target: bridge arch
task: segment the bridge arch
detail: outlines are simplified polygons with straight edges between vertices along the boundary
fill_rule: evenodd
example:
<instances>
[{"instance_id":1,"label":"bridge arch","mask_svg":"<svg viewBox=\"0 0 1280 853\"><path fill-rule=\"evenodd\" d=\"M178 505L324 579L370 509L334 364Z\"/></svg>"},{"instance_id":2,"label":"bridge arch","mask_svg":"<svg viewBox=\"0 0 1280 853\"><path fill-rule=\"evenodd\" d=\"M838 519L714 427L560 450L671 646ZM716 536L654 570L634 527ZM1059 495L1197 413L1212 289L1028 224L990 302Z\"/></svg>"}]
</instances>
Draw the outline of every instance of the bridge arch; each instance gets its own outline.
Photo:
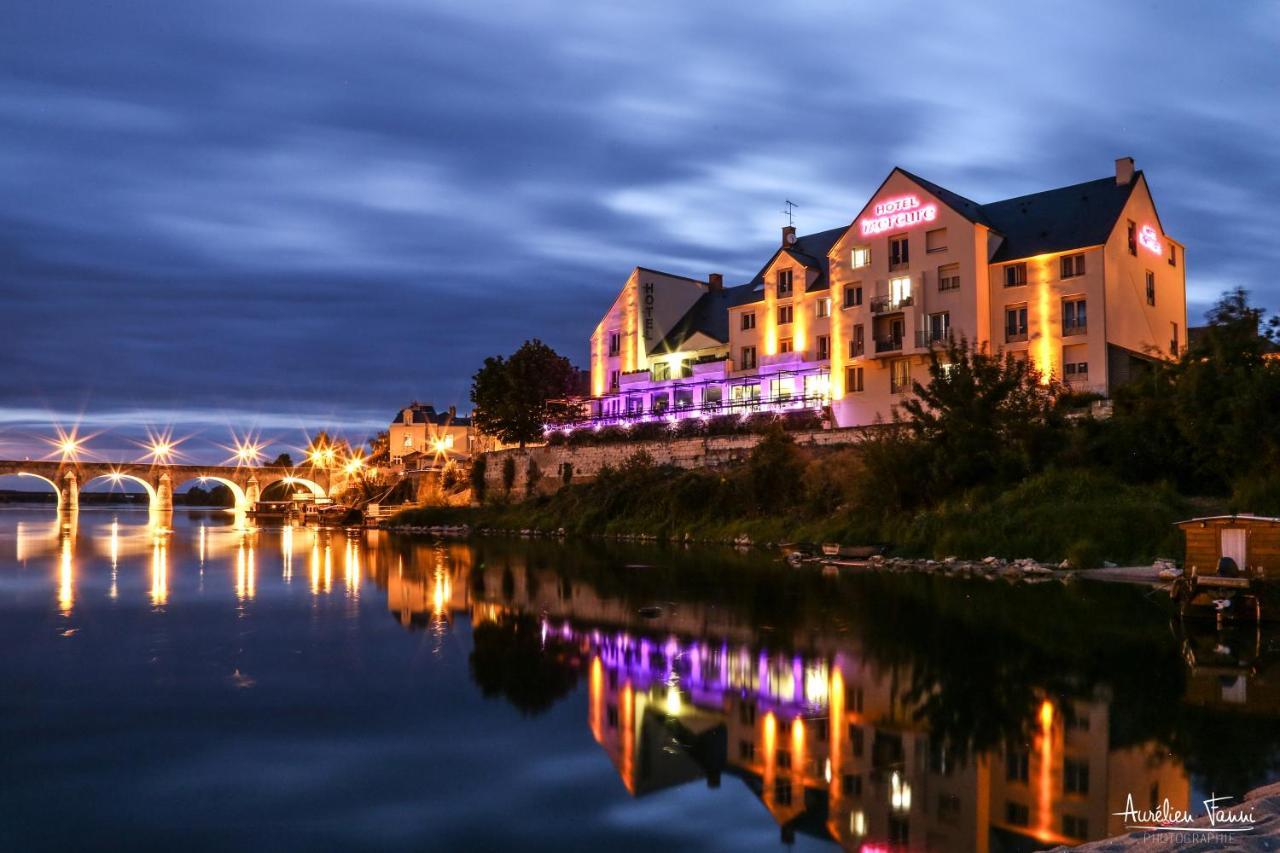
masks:
<instances>
[{"instance_id":1,"label":"bridge arch","mask_svg":"<svg viewBox=\"0 0 1280 853\"><path fill-rule=\"evenodd\" d=\"M61 487L52 479L43 475L30 472L18 471L15 476L37 479L46 483L52 488L56 496L58 509L62 509L63 495Z\"/></svg>"},{"instance_id":2,"label":"bridge arch","mask_svg":"<svg viewBox=\"0 0 1280 853\"><path fill-rule=\"evenodd\" d=\"M90 483L100 479L106 479L118 482L122 480L127 480L140 484L148 495L149 509L156 509L158 505L158 496L157 489L148 481L136 475L120 472L108 472L91 476L79 485L82 489Z\"/></svg>"},{"instance_id":3,"label":"bridge arch","mask_svg":"<svg viewBox=\"0 0 1280 853\"><path fill-rule=\"evenodd\" d=\"M193 482L214 482L226 486L232 492L235 501L233 509L237 511L243 511L249 508L250 502L244 488L234 481L223 476L203 474L188 477L172 484L174 493L181 487Z\"/></svg>"},{"instance_id":4,"label":"bridge arch","mask_svg":"<svg viewBox=\"0 0 1280 853\"><path fill-rule=\"evenodd\" d=\"M313 480L293 475L286 475L270 479L261 485L261 492L265 494L268 489L281 483L290 484L300 484L305 486L317 497L327 497L327 493L325 489Z\"/></svg>"}]
</instances>

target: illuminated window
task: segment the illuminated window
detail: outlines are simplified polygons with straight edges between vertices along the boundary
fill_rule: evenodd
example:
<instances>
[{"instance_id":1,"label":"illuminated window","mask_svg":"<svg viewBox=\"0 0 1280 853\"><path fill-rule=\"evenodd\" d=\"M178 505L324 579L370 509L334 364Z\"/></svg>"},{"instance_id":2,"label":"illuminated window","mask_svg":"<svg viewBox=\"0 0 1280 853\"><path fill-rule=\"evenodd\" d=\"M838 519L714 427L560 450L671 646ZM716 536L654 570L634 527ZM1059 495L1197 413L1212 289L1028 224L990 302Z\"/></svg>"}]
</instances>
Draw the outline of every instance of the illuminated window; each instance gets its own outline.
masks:
<instances>
[{"instance_id":1,"label":"illuminated window","mask_svg":"<svg viewBox=\"0 0 1280 853\"><path fill-rule=\"evenodd\" d=\"M1130 254L1136 256L1137 254L1137 239L1136 224L1132 221L1127 221L1127 247Z\"/></svg>"},{"instance_id":2,"label":"illuminated window","mask_svg":"<svg viewBox=\"0 0 1280 853\"><path fill-rule=\"evenodd\" d=\"M1153 272L1149 270L1145 272L1146 301L1149 306L1154 306L1156 303L1156 295L1155 276Z\"/></svg>"},{"instance_id":3,"label":"illuminated window","mask_svg":"<svg viewBox=\"0 0 1280 853\"><path fill-rule=\"evenodd\" d=\"M863 290L860 284L858 285L852 285L844 287L844 296L843 307L847 308L859 306L863 304Z\"/></svg>"},{"instance_id":4,"label":"illuminated window","mask_svg":"<svg viewBox=\"0 0 1280 853\"><path fill-rule=\"evenodd\" d=\"M1004 266L1004 272L1005 278L1004 283L1005 287L1012 287L1025 285L1027 282L1027 266L1025 262L1011 264Z\"/></svg>"},{"instance_id":5,"label":"illuminated window","mask_svg":"<svg viewBox=\"0 0 1280 853\"><path fill-rule=\"evenodd\" d=\"M609 335L609 356L616 356L620 354L621 344L621 336L619 331L612 331Z\"/></svg>"},{"instance_id":6,"label":"illuminated window","mask_svg":"<svg viewBox=\"0 0 1280 853\"><path fill-rule=\"evenodd\" d=\"M669 362L663 361L653 363L652 370L652 379L655 381L661 381L671 379L671 366Z\"/></svg>"},{"instance_id":7,"label":"illuminated window","mask_svg":"<svg viewBox=\"0 0 1280 853\"><path fill-rule=\"evenodd\" d=\"M741 356L739 369L751 369L755 368L757 364L756 347L752 346L744 346L741 350Z\"/></svg>"},{"instance_id":8,"label":"illuminated window","mask_svg":"<svg viewBox=\"0 0 1280 853\"><path fill-rule=\"evenodd\" d=\"M782 297L791 295L793 288L793 273L791 269L777 271L776 278L776 296Z\"/></svg>"},{"instance_id":9,"label":"illuminated window","mask_svg":"<svg viewBox=\"0 0 1280 853\"><path fill-rule=\"evenodd\" d=\"M1026 341L1028 334L1028 319L1027 308L1025 304L1005 307L1005 334L1006 342Z\"/></svg>"},{"instance_id":10,"label":"illuminated window","mask_svg":"<svg viewBox=\"0 0 1280 853\"><path fill-rule=\"evenodd\" d=\"M829 297L825 297L818 300L815 305L815 311L816 317L821 318L829 317L831 312L831 300Z\"/></svg>"},{"instance_id":11,"label":"illuminated window","mask_svg":"<svg viewBox=\"0 0 1280 853\"><path fill-rule=\"evenodd\" d=\"M782 354L791 353L794 347L792 338L784 338L779 341L779 353Z\"/></svg>"},{"instance_id":12,"label":"illuminated window","mask_svg":"<svg viewBox=\"0 0 1280 853\"><path fill-rule=\"evenodd\" d=\"M741 330L746 331L751 330L756 328L756 316L754 312L744 312L741 316Z\"/></svg>"},{"instance_id":13,"label":"illuminated window","mask_svg":"<svg viewBox=\"0 0 1280 853\"><path fill-rule=\"evenodd\" d=\"M830 337L826 335L821 335L816 337L815 343L816 347L816 358L819 360L825 360L830 358Z\"/></svg>"},{"instance_id":14,"label":"illuminated window","mask_svg":"<svg viewBox=\"0 0 1280 853\"><path fill-rule=\"evenodd\" d=\"M793 322L793 305L784 305L778 307L778 324L781 325L789 324Z\"/></svg>"},{"instance_id":15,"label":"illuminated window","mask_svg":"<svg viewBox=\"0 0 1280 853\"><path fill-rule=\"evenodd\" d=\"M910 363L908 359L896 359L891 364L891 393L897 394L907 392L911 386L910 369Z\"/></svg>"},{"instance_id":16,"label":"illuminated window","mask_svg":"<svg viewBox=\"0 0 1280 853\"><path fill-rule=\"evenodd\" d=\"M960 286L960 271L958 263L938 267L938 291L958 290Z\"/></svg>"},{"instance_id":17,"label":"illuminated window","mask_svg":"<svg viewBox=\"0 0 1280 853\"><path fill-rule=\"evenodd\" d=\"M942 252L947 249L947 228L933 229L926 232L926 253Z\"/></svg>"},{"instance_id":18,"label":"illuminated window","mask_svg":"<svg viewBox=\"0 0 1280 853\"><path fill-rule=\"evenodd\" d=\"M909 240L904 234L903 236L891 237L889 241L890 257L890 271L905 268L909 263Z\"/></svg>"},{"instance_id":19,"label":"illuminated window","mask_svg":"<svg viewBox=\"0 0 1280 853\"><path fill-rule=\"evenodd\" d=\"M1085 254L1073 254L1060 257L1060 279L1067 279L1084 275L1085 271Z\"/></svg>"},{"instance_id":20,"label":"illuminated window","mask_svg":"<svg viewBox=\"0 0 1280 853\"><path fill-rule=\"evenodd\" d=\"M895 309L904 306L908 306L912 304L912 297L911 278L908 276L899 276L889 280L890 297L891 307Z\"/></svg>"},{"instance_id":21,"label":"illuminated window","mask_svg":"<svg viewBox=\"0 0 1280 853\"><path fill-rule=\"evenodd\" d=\"M848 366L846 369L846 391L850 393L859 393L864 391L864 368L860 366Z\"/></svg>"},{"instance_id":22,"label":"illuminated window","mask_svg":"<svg viewBox=\"0 0 1280 853\"><path fill-rule=\"evenodd\" d=\"M1086 299L1078 297L1063 299L1062 317L1064 336L1087 334L1087 303Z\"/></svg>"},{"instance_id":23,"label":"illuminated window","mask_svg":"<svg viewBox=\"0 0 1280 853\"><path fill-rule=\"evenodd\" d=\"M411 434L406 433L403 437L402 447L407 448L411 448L413 445L413 440Z\"/></svg>"},{"instance_id":24,"label":"illuminated window","mask_svg":"<svg viewBox=\"0 0 1280 853\"><path fill-rule=\"evenodd\" d=\"M1064 814L1062 818L1062 834L1067 837L1084 840L1089 838L1087 821L1085 818L1068 814Z\"/></svg>"},{"instance_id":25,"label":"illuminated window","mask_svg":"<svg viewBox=\"0 0 1280 853\"><path fill-rule=\"evenodd\" d=\"M855 269L865 267L869 265L871 256L869 247L854 247L851 254L851 267Z\"/></svg>"},{"instance_id":26,"label":"illuminated window","mask_svg":"<svg viewBox=\"0 0 1280 853\"><path fill-rule=\"evenodd\" d=\"M760 396L760 385L755 383L747 385L736 385L731 388L731 400L741 402L758 400ZM754 706L751 706L752 719L754 719Z\"/></svg>"},{"instance_id":27,"label":"illuminated window","mask_svg":"<svg viewBox=\"0 0 1280 853\"><path fill-rule=\"evenodd\" d=\"M774 378L770 380L769 393L770 400L784 402L791 399L794 391L794 385L793 380L789 377L784 378Z\"/></svg>"},{"instance_id":28,"label":"illuminated window","mask_svg":"<svg viewBox=\"0 0 1280 853\"><path fill-rule=\"evenodd\" d=\"M852 335L849 344L849 357L854 358L864 355L865 350L865 336L863 324L855 324L852 329Z\"/></svg>"}]
</instances>

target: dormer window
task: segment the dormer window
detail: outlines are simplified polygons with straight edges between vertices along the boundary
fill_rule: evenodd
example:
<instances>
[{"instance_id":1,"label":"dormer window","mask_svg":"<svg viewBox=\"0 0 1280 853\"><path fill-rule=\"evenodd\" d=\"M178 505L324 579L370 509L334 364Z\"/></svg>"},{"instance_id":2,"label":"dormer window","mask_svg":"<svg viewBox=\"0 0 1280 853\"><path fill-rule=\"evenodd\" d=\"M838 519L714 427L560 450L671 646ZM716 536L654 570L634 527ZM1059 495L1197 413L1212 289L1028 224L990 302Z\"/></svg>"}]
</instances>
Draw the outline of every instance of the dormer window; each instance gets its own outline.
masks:
<instances>
[{"instance_id":1,"label":"dormer window","mask_svg":"<svg viewBox=\"0 0 1280 853\"><path fill-rule=\"evenodd\" d=\"M776 286L776 295L779 297L791 296L793 289L793 271L789 269L777 271Z\"/></svg>"}]
</instances>

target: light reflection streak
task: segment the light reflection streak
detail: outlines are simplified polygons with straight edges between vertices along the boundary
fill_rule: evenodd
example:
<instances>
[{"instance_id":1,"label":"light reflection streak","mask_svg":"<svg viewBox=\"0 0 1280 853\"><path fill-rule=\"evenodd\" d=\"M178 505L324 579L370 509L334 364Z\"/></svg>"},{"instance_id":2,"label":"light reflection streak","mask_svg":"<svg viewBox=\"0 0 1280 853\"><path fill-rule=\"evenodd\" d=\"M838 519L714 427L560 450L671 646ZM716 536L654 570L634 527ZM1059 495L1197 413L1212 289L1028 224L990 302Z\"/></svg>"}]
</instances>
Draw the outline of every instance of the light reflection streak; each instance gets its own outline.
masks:
<instances>
[{"instance_id":1,"label":"light reflection streak","mask_svg":"<svg viewBox=\"0 0 1280 853\"><path fill-rule=\"evenodd\" d=\"M111 599L118 599L118 577L119 547L119 526L118 519L113 518L111 526L109 549L111 565L111 583L109 593Z\"/></svg>"},{"instance_id":2,"label":"light reflection streak","mask_svg":"<svg viewBox=\"0 0 1280 853\"><path fill-rule=\"evenodd\" d=\"M60 613L64 616L70 617L74 603L74 568L72 538L68 534L61 538L59 554L59 565L58 601Z\"/></svg>"},{"instance_id":3,"label":"light reflection streak","mask_svg":"<svg viewBox=\"0 0 1280 853\"><path fill-rule=\"evenodd\" d=\"M157 535L153 540L151 565L152 573L152 582L150 595L153 605L158 607L166 604L168 595L167 582L167 543L162 535Z\"/></svg>"},{"instance_id":4,"label":"light reflection streak","mask_svg":"<svg viewBox=\"0 0 1280 853\"><path fill-rule=\"evenodd\" d=\"M294 545L293 540L293 527L286 525L283 529L281 538L282 558L282 577L285 583L290 583L292 579L293 549Z\"/></svg>"}]
</instances>

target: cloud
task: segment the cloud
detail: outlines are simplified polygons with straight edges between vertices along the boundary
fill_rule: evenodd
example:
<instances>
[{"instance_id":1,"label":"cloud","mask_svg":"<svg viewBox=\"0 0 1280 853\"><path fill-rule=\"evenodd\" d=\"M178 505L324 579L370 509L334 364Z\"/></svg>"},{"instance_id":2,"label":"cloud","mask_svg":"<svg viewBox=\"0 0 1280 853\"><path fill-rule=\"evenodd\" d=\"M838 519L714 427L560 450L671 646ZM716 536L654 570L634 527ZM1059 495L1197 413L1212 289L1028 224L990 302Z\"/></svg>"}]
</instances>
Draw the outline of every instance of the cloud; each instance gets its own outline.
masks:
<instances>
[{"instance_id":1,"label":"cloud","mask_svg":"<svg viewBox=\"0 0 1280 853\"><path fill-rule=\"evenodd\" d=\"M803 1L787 9L726 3L597 4L457 2L180 2L108 8L85 1L67 9L20 3L0 34L0 191L8 201L0 220L0 336L6 344L0 407L99 413L224 410L270 417L391 410L413 397L466 407L467 378L484 357L536 336L585 363L587 335L633 265L747 278L775 248L784 198L797 202L802 232L846 224L892 166L903 165L976 200L990 200L1098 177L1128 153L1148 172L1167 230L1186 243L1193 310L1202 309L1222 286L1242 283L1275 307L1271 236L1280 224L1272 159L1280 134L1267 110L1280 69L1280 16L1270 7L1145 6L1085 2L1063 12L1009 2L962 8L943 2L878 7Z\"/></svg>"}]
</instances>

